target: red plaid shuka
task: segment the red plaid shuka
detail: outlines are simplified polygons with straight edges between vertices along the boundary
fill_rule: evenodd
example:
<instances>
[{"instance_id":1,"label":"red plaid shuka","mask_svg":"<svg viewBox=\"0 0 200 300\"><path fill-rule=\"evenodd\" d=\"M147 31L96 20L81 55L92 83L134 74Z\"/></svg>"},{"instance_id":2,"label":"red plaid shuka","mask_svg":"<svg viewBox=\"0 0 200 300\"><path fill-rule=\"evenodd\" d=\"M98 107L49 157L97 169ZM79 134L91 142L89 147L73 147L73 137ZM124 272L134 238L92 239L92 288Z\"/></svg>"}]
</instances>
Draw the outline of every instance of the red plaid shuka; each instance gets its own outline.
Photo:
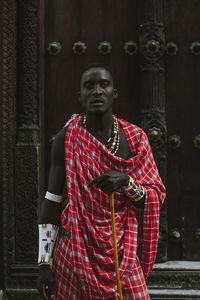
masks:
<instances>
[{"instance_id":1,"label":"red plaid shuka","mask_svg":"<svg viewBox=\"0 0 200 300\"><path fill-rule=\"evenodd\" d=\"M159 212L165 197L165 189L159 176L148 140L145 134L140 128L121 119L118 119L124 131L133 157L128 160L115 156L108 151L106 147L87 131L82 122L83 115L73 115L66 125L68 127L65 140L65 154L67 189L69 201L62 214L62 221L64 228L72 232L68 242L68 251L63 240L55 255L61 257L57 262L57 266L54 265L54 269L64 266L68 262L70 275L75 274L83 292L87 296L86 299L116 299L117 291L115 274L110 205L110 196L94 186L88 188L88 183L95 178L110 170L114 170L125 173L136 179L146 190L145 210L136 208L131 201L125 194L123 189L114 193L115 203L115 214L116 230L122 289L126 287L129 280L133 277L134 269L139 259L145 279L151 271L156 255L159 226ZM56 299L77 299L72 297L64 298L60 295L69 289L73 289L73 283L72 286L63 286ZM147 294L137 298L133 296L126 299L148 299ZM61 275L59 285L61 288L63 280ZM140 284L135 277L135 285Z\"/></svg>"}]
</instances>

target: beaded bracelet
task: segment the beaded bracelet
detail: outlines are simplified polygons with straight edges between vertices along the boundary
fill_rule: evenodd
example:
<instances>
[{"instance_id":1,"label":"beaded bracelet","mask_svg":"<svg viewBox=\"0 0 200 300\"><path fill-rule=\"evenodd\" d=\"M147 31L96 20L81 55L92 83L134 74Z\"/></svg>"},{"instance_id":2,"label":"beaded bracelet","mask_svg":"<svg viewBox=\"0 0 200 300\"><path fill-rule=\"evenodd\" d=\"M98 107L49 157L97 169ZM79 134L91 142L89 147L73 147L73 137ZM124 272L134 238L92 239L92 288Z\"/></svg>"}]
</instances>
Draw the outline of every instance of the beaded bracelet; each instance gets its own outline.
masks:
<instances>
[{"instance_id":1,"label":"beaded bracelet","mask_svg":"<svg viewBox=\"0 0 200 300\"><path fill-rule=\"evenodd\" d=\"M51 260L51 258L54 247L58 232L58 226L51 224L40 224L38 225L39 233L39 246L38 259L38 263L39 265L46 264L50 264Z\"/></svg>"},{"instance_id":2,"label":"beaded bracelet","mask_svg":"<svg viewBox=\"0 0 200 300\"><path fill-rule=\"evenodd\" d=\"M128 185L124 187L125 191L125 192L130 199L134 202L137 202L142 199L145 195L145 191L144 187L140 185L136 180L135 182L133 178L129 176L129 183Z\"/></svg>"}]
</instances>

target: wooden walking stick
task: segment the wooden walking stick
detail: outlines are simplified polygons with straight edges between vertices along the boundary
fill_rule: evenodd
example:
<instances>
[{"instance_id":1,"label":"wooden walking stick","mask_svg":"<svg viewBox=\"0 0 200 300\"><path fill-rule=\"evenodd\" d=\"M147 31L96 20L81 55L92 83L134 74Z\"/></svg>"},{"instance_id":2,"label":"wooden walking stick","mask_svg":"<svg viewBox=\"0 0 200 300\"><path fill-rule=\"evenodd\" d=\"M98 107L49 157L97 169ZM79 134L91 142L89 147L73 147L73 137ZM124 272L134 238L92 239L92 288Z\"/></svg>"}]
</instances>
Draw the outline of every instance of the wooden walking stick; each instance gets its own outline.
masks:
<instances>
[{"instance_id":1,"label":"wooden walking stick","mask_svg":"<svg viewBox=\"0 0 200 300\"><path fill-rule=\"evenodd\" d=\"M118 252L117 245L116 237L115 220L114 202L114 193L111 193L110 198L111 217L112 223L112 228L113 242L114 250L115 266L116 282L117 280L118 296L119 300L123 300L123 298L121 284L119 272Z\"/></svg>"}]
</instances>

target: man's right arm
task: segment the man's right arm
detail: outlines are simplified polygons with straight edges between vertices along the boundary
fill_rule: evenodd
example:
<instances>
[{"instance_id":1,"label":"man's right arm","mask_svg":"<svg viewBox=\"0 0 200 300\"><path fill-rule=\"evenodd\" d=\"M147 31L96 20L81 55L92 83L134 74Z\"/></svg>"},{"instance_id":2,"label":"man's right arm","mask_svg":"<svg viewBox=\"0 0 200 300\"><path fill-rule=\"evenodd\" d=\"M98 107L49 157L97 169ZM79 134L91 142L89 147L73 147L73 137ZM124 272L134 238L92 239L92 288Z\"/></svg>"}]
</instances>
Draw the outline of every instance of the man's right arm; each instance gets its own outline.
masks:
<instances>
[{"instance_id":1,"label":"man's right arm","mask_svg":"<svg viewBox=\"0 0 200 300\"><path fill-rule=\"evenodd\" d=\"M56 136L52 146L51 155L51 165L50 169L48 187L47 192L51 193L52 199L56 198L58 196L62 197L64 185L65 177L65 140L66 128L63 128ZM43 226L40 224L44 224L48 226L54 225L59 226L60 222L61 208L61 203L56 202L45 198L42 202L39 217L39 226ZM54 299L53 297L55 286L55 282L54 277L51 271L49 264L44 262L40 265L39 270L39 275L37 285L39 291L41 295L42 299Z\"/></svg>"},{"instance_id":2,"label":"man's right arm","mask_svg":"<svg viewBox=\"0 0 200 300\"><path fill-rule=\"evenodd\" d=\"M52 146L51 155L51 164L49 178L48 187L47 191L55 195L63 195L63 190L65 178L65 148L64 144L65 140L66 128L63 128L56 136ZM46 224L51 223L49 224L59 225L60 221L60 203L54 202L44 198L41 205L41 209L39 219L39 224Z\"/></svg>"}]
</instances>

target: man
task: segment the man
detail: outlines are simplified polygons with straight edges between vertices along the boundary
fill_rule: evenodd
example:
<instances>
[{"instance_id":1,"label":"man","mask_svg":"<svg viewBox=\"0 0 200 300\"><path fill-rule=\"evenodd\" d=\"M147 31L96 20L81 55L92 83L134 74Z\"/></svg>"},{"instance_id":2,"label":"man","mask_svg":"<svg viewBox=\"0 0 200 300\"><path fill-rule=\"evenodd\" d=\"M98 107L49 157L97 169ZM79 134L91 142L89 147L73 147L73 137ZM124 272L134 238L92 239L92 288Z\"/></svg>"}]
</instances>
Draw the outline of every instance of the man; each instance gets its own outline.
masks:
<instances>
[{"instance_id":1,"label":"man","mask_svg":"<svg viewBox=\"0 0 200 300\"><path fill-rule=\"evenodd\" d=\"M117 286L115 276L114 256L111 221L110 203L110 194L114 192L115 206L115 216L120 278L122 287L123 299L150 299L148 293L145 280L152 269L156 253L159 224L159 212L165 197L165 189L159 176L146 135L140 128L113 116L112 109L113 104L118 95L114 85L112 75L108 67L98 65L87 68L81 75L79 97L86 114L74 115L57 135L52 148L50 174L47 194L42 204L39 222L39 271L38 288L43 299L55 299L59 300L74 299L117 299ZM54 253L52 266L50 268L50 259L57 234L57 228L60 222L60 213L63 188L66 177L68 203L62 212L61 218L66 234L60 236Z\"/></svg>"}]
</instances>

